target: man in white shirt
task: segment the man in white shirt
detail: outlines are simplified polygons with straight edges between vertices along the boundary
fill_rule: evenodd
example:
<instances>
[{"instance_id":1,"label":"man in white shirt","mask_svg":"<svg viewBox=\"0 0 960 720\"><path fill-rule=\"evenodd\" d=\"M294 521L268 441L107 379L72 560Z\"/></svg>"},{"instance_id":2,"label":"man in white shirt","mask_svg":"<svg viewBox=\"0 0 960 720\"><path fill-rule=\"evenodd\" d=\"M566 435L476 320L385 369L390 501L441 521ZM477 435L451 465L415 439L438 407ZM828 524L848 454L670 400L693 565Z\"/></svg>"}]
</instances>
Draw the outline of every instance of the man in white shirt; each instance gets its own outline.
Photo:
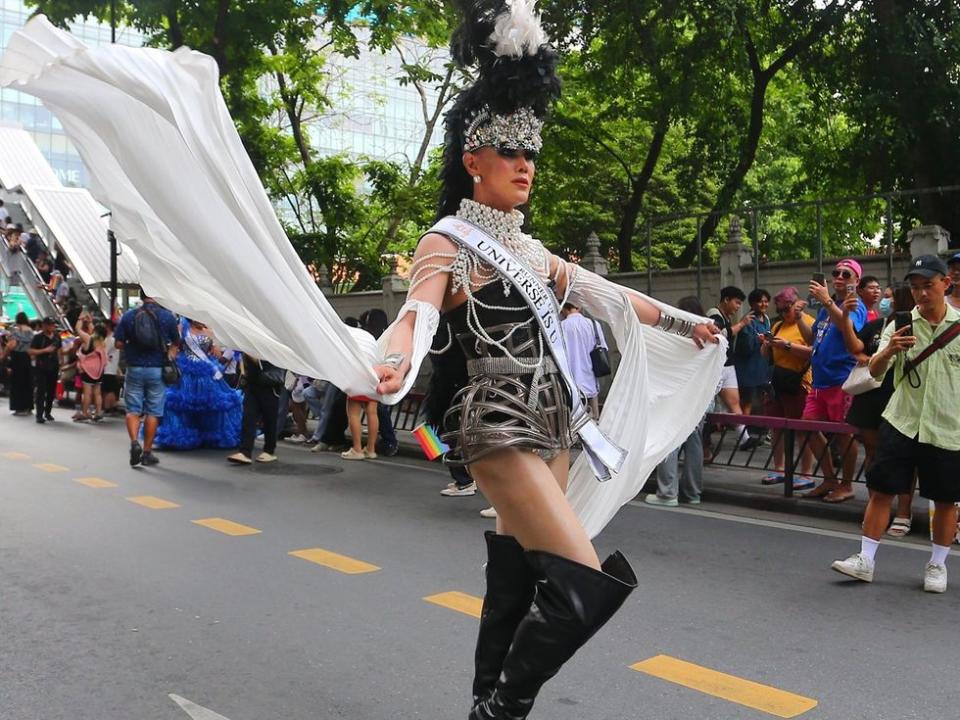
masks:
<instances>
[{"instance_id":1,"label":"man in white shirt","mask_svg":"<svg viewBox=\"0 0 960 720\"><path fill-rule=\"evenodd\" d=\"M596 320L585 317L575 305L566 302L563 307L561 314L563 318L561 326L564 333L569 368L578 387L588 402L593 419L599 418L599 383L594 373L590 354L598 344L606 349L607 345L602 330Z\"/></svg>"}]
</instances>

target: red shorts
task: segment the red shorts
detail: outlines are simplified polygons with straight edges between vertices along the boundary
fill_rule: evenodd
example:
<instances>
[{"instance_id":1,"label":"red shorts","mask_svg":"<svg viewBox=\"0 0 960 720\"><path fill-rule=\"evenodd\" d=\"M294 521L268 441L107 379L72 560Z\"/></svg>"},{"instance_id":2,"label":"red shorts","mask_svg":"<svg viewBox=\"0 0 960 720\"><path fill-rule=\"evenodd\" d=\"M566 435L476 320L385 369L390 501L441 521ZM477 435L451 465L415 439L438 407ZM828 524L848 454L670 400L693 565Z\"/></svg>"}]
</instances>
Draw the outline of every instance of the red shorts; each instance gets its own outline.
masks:
<instances>
[{"instance_id":1,"label":"red shorts","mask_svg":"<svg viewBox=\"0 0 960 720\"><path fill-rule=\"evenodd\" d=\"M843 391L842 386L836 386L828 388L814 388L808 393L803 413L802 419L843 423L854 397Z\"/></svg>"},{"instance_id":2,"label":"red shorts","mask_svg":"<svg viewBox=\"0 0 960 720\"><path fill-rule=\"evenodd\" d=\"M377 402L377 400L369 398L365 396L348 396L348 400L360 403L366 403Z\"/></svg>"}]
</instances>

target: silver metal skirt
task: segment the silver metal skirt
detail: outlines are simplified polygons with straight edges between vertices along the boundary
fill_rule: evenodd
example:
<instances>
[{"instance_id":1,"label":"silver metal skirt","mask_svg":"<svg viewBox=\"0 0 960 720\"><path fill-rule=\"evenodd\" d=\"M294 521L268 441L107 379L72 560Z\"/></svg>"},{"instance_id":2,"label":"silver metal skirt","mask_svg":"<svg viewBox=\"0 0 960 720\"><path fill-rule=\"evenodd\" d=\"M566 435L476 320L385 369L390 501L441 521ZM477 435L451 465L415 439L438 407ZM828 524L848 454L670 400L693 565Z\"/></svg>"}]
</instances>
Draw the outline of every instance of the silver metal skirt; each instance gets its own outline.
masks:
<instances>
[{"instance_id":1,"label":"silver metal skirt","mask_svg":"<svg viewBox=\"0 0 960 720\"><path fill-rule=\"evenodd\" d=\"M457 466L467 465L505 448L516 448L533 451L548 461L573 445L579 427L572 426L569 392L552 358L547 353L538 364L538 332L532 336L528 329L514 326L498 326L485 330L506 347L511 356L489 354L490 349L502 354L498 348L490 347L471 333L457 336L467 355L468 385L457 392L444 418L442 439L453 448L445 456L445 463ZM523 364L516 363L512 358L518 358ZM498 331L506 334L498 338Z\"/></svg>"}]
</instances>

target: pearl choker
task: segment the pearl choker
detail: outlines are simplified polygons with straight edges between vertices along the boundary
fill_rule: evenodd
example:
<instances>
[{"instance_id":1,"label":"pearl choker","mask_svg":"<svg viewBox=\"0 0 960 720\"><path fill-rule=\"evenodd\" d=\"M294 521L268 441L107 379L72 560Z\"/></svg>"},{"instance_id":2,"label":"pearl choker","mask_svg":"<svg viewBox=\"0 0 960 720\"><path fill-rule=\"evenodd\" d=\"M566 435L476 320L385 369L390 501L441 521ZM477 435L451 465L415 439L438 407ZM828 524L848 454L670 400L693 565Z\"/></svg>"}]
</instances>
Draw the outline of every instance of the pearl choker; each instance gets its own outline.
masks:
<instances>
[{"instance_id":1,"label":"pearl choker","mask_svg":"<svg viewBox=\"0 0 960 720\"><path fill-rule=\"evenodd\" d=\"M494 208L466 198L462 200L456 216L479 227L497 240L509 250L534 269L541 272L545 262L545 253L541 244L521 231L524 220L524 214L517 210L505 213Z\"/></svg>"}]
</instances>

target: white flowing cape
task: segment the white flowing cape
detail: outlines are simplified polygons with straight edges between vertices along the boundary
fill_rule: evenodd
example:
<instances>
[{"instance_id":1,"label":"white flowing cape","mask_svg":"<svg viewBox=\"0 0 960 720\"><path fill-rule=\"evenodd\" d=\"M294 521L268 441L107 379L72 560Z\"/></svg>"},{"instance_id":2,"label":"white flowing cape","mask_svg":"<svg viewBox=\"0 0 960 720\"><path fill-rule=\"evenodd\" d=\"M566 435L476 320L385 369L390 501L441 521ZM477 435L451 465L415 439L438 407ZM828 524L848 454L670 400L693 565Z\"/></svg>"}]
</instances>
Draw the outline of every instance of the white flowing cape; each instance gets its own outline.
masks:
<instances>
[{"instance_id":1,"label":"white flowing cape","mask_svg":"<svg viewBox=\"0 0 960 720\"><path fill-rule=\"evenodd\" d=\"M92 50L39 15L13 34L0 63L0 83L36 96L55 114L78 149L92 176L91 192L112 211L111 226L119 239L134 249L141 265L141 285L165 306L211 325L224 342L307 376L327 379L348 393L375 396L376 378L371 366L381 358L393 326L377 342L368 334L345 326L315 284L286 237L236 131L219 90L217 67L210 57L182 48L174 52L116 45ZM723 342L700 353L690 341L641 325L626 298L633 292L580 269L572 290L582 305L611 326L623 358L601 417L601 429L630 453L620 473L604 484L596 481L584 456L572 468L568 496L591 537L597 534L623 504L634 497L656 465L694 429L715 392L724 359ZM412 369L401 392L381 400L395 404L410 388L437 328L437 310L424 302L409 301L399 313L416 312Z\"/></svg>"}]
</instances>

